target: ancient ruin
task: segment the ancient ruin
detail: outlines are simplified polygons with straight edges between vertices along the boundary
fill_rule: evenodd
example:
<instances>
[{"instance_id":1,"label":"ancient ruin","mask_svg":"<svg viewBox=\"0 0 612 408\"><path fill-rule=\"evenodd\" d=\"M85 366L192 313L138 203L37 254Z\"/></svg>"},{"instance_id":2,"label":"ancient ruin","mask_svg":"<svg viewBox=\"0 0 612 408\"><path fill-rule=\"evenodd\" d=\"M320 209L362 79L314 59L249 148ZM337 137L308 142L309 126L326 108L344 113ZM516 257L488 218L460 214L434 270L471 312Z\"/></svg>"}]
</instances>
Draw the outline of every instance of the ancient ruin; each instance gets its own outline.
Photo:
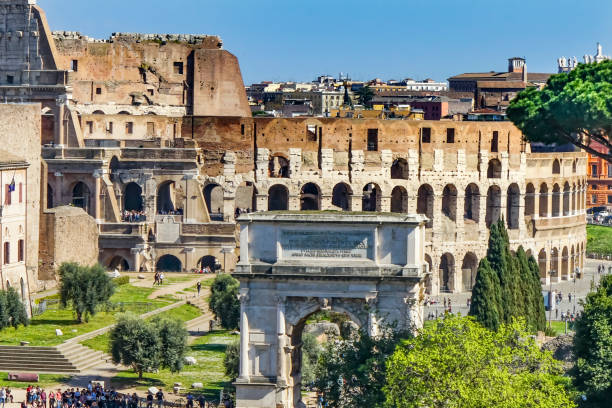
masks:
<instances>
[{"instance_id":1,"label":"ancient ruin","mask_svg":"<svg viewBox=\"0 0 612 408\"><path fill-rule=\"evenodd\" d=\"M513 248L522 245L540 261L542 281L569 279L582 268L586 238L585 222L586 155L582 153L534 153L514 126L507 122L434 121L331 118L280 119L251 117L238 62L217 36L193 36L116 33L107 40L96 40L71 32L51 33L43 11L31 0L0 0L0 12L5 16L0 27L0 96L7 102L36 102L41 103L43 158L48 165L41 200L44 209L69 204L84 208L98 223L101 263L112 268L137 270L189 270L211 265L233 270L238 256L235 216L243 210L339 210L417 213L427 216L424 256L431 274L426 284L429 293L468 291L474 283L476 267L486 251L489 224L503 216L507 223Z\"/></svg>"}]
</instances>

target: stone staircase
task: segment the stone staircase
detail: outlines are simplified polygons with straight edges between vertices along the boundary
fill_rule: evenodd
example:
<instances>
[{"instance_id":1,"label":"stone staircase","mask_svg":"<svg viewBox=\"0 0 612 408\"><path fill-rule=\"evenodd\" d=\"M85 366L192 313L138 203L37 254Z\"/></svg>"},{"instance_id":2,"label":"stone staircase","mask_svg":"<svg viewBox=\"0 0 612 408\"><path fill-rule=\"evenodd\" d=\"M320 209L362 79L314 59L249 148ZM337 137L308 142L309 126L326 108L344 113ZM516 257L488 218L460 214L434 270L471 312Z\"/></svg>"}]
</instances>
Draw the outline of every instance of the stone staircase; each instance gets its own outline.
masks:
<instances>
[{"instance_id":1,"label":"stone staircase","mask_svg":"<svg viewBox=\"0 0 612 408\"><path fill-rule=\"evenodd\" d=\"M42 373L65 374L78 374L79 372L76 366L55 347L33 347L11 346L0 346L0 371L7 372L27 372Z\"/></svg>"},{"instance_id":2,"label":"stone staircase","mask_svg":"<svg viewBox=\"0 0 612 408\"><path fill-rule=\"evenodd\" d=\"M202 315L196 318L186 322L186 327L190 334L195 334L200 332L204 332L209 330L209 322L214 319L213 313L209 310L208 305L207 298L207 294L203 292L201 296L187 299L187 302L192 305L200 309L202 313Z\"/></svg>"},{"instance_id":3,"label":"stone staircase","mask_svg":"<svg viewBox=\"0 0 612 408\"><path fill-rule=\"evenodd\" d=\"M66 342L56 347L76 368L80 372L84 371L84 370L104 363L111 360L111 356L101 351L97 351L87 347L77 342Z\"/></svg>"}]
</instances>

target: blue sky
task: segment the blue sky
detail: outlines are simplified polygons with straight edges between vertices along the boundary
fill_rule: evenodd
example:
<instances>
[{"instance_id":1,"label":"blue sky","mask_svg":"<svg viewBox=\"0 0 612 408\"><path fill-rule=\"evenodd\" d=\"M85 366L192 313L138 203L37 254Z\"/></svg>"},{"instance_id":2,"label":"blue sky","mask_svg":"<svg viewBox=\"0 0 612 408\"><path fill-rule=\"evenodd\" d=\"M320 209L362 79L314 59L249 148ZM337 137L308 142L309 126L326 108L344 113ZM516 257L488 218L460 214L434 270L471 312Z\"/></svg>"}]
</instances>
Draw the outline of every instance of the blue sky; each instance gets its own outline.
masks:
<instances>
[{"instance_id":1,"label":"blue sky","mask_svg":"<svg viewBox=\"0 0 612 408\"><path fill-rule=\"evenodd\" d=\"M52 30L79 31L91 37L106 38L113 32L174 33L216 34L222 37L224 48L238 56L246 84L267 80L289 80L310 81L320 74L348 73L355 79L384 78L445 79L457 73L506 69L508 56L521 56L527 59L528 72L556 72L556 59L561 56L577 56L580 61L585 53L594 54L597 40L603 44L604 54L612 55L612 0L516 0L512 1L450 0L328 1L316 0L173 0L37 0L46 12Z\"/></svg>"}]
</instances>

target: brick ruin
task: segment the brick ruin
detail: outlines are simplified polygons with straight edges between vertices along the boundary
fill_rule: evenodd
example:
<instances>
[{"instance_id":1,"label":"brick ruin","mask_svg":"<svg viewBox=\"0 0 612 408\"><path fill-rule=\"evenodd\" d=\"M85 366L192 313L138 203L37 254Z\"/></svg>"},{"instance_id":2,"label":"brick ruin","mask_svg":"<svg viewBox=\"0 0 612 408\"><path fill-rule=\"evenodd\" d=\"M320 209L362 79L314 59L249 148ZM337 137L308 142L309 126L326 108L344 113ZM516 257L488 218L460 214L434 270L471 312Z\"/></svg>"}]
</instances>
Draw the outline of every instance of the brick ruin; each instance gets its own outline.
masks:
<instances>
[{"instance_id":1,"label":"brick ruin","mask_svg":"<svg viewBox=\"0 0 612 408\"><path fill-rule=\"evenodd\" d=\"M585 219L586 153L533 153L512 123L325 118L276 119L251 117L238 60L223 48L218 36L204 36L116 33L107 40L94 40L74 32L51 33L43 11L31 0L0 0L0 13L5 15L0 31L0 97L9 102L41 102L42 109L41 151L48 168L46 188L40 199L46 208L70 204L84 208L96 221L99 229L100 262L111 268L138 270L186 270L215 265L232 270L237 260L236 210L339 210L420 213L428 215L426 259L432 272L427 288L433 294L470 290L479 260L486 254L488 226L500 217L506 219L513 248L523 245L540 263L542 281L568 279L583 265L586 238ZM147 215L135 222L125 222L124 211L141 211Z\"/></svg>"}]
</instances>

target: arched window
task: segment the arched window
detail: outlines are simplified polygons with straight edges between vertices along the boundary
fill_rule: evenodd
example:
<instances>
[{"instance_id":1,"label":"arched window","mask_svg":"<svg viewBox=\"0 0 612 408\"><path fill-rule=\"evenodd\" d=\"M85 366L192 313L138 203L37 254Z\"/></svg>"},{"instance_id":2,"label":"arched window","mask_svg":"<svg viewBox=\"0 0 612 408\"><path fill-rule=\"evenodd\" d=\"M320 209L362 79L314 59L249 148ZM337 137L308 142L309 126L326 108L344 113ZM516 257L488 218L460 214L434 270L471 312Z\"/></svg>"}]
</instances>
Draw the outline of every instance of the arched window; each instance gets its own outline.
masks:
<instances>
[{"instance_id":1,"label":"arched window","mask_svg":"<svg viewBox=\"0 0 612 408\"><path fill-rule=\"evenodd\" d=\"M489 161L487 171L487 178L493 178L498 179L502 177L502 173L501 162L497 159L493 159Z\"/></svg>"},{"instance_id":2,"label":"arched window","mask_svg":"<svg viewBox=\"0 0 612 408\"><path fill-rule=\"evenodd\" d=\"M568 182L565 182L564 186L563 195L563 215L566 216L570 215L571 208L570 207L570 203L571 193L570 186Z\"/></svg>"},{"instance_id":3,"label":"arched window","mask_svg":"<svg viewBox=\"0 0 612 408\"><path fill-rule=\"evenodd\" d=\"M380 188L377 184L373 183L369 183L363 188L362 205L362 211L380 211L380 206L381 192Z\"/></svg>"},{"instance_id":4,"label":"arched window","mask_svg":"<svg viewBox=\"0 0 612 408\"><path fill-rule=\"evenodd\" d=\"M86 184L82 182L78 182L73 188L72 199L72 204L77 207L83 208L87 212L89 212L90 191Z\"/></svg>"},{"instance_id":5,"label":"arched window","mask_svg":"<svg viewBox=\"0 0 612 408\"><path fill-rule=\"evenodd\" d=\"M543 218L548 217L548 187L546 183L542 183L540 186L539 197L539 216Z\"/></svg>"},{"instance_id":6,"label":"arched window","mask_svg":"<svg viewBox=\"0 0 612 408\"><path fill-rule=\"evenodd\" d=\"M236 211L235 215L241 212L250 212L256 210L256 198L257 192L255 187L252 182L243 182L236 188L235 199L235 205Z\"/></svg>"},{"instance_id":7,"label":"arched window","mask_svg":"<svg viewBox=\"0 0 612 408\"><path fill-rule=\"evenodd\" d=\"M223 188L217 184L212 183L205 186L204 191L204 195L205 201L211 220L216 221L224 221L223 203L224 205L224 195Z\"/></svg>"},{"instance_id":8,"label":"arched window","mask_svg":"<svg viewBox=\"0 0 612 408\"><path fill-rule=\"evenodd\" d=\"M143 209L142 189L136 182L132 182L127 184L123 195L124 199L124 210L129 211L142 211Z\"/></svg>"},{"instance_id":9,"label":"arched window","mask_svg":"<svg viewBox=\"0 0 612 408\"><path fill-rule=\"evenodd\" d=\"M289 178L289 160L281 155L273 155L269 160L269 177L274 178Z\"/></svg>"},{"instance_id":10,"label":"arched window","mask_svg":"<svg viewBox=\"0 0 612 408\"><path fill-rule=\"evenodd\" d=\"M464 219L473 221L477 224L479 222L480 202L480 198L479 189L477 185L472 183L467 186L465 191L464 206Z\"/></svg>"},{"instance_id":11,"label":"arched window","mask_svg":"<svg viewBox=\"0 0 612 408\"><path fill-rule=\"evenodd\" d=\"M332 205L337 208L346 211L351 209L351 198L352 192L350 188L347 184L343 183L339 183L334 186L332 194Z\"/></svg>"},{"instance_id":12,"label":"arched window","mask_svg":"<svg viewBox=\"0 0 612 408\"><path fill-rule=\"evenodd\" d=\"M475 283L477 273L478 265L478 259L474 253L468 252L464 257L462 264L462 275L463 291L471 291Z\"/></svg>"},{"instance_id":13,"label":"arched window","mask_svg":"<svg viewBox=\"0 0 612 408\"><path fill-rule=\"evenodd\" d=\"M18 262L23 262L25 259L25 242L23 239L19 239L21 240L18 240Z\"/></svg>"},{"instance_id":14,"label":"arched window","mask_svg":"<svg viewBox=\"0 0 612 408\"><path fill-rule=\"evenodd\" d=\"M442 204L442 213L451 220L454 221L456 220L457 203L457 190L454 185L449 184L444 187L443 191Z\"/></svg>"},{"instance_id":15,"label":"arched window","mask_svg":"<svg viewBox=\"0 0 612 408\"><path fill-rule=\"evenodd\" d=\"M3 264L10 264L10 243L8 242L4 242L3 250L4 248L3 255Z\"/></svg>"},{"instance_id":16,"label":"arched window","mask_svg":"<svg viewBox=\"0 0 612 408\"><path fill-rule=\"evenodd\" d=\"M288 210L289 193L287 188L283 185L273 185L268 191L268 211L281 211Z\"/></svg>"},{"instance_id":17,"label":"arched window","mask_svg":"<svg viewBox=\"0 0 612 408\"><path fill-rule=\"evenodd\" d=\"M434 193L432 188L429 184L425 184L420 186L417 194L418 195L417 202L417 214L423 214L429 219L426 225L426 228L432 228L433 224L433 215Z\"/></svg>"},{"instance_id":18,"label":"arched window","mask_svg":"<svg viewBox=\"0 0 612 408\"><path fill-rule=\"evenodd\" d=\"M312 183L307 183L301 188L300 199L300 210L320 210L320 192L319 188L316 184Z\"/></svg>"},{"instance_id":19,"label":"arched window","mask_svg":"<svg viewBox=\"0 0 612 408\"><path fill-rule=\"evenodd\" d=\"M391 212L400 213L407 213L408 209L408 197L407 192L405 188L401 186L397 186L392 190L391 199Z\"/></svg>"},{"instance_id":20,"label":"arched window","mask_svg":"<svg viewBox=\"0 0 612 408\"><path fill-rule=\"evenodd\" d=\"M524 215L527 216L533 216L535 213L535 189L533 184L532 183L528 183L526 187L526 191L524 199L525 203L525 210Z\"/></svg>"},{"instance_id":21,"label":"arched window","mask_svg":"<svg viewBox=\"0 0 612 408\"><path fill-rule=\"evenodd\" d=\"M486 220L486 226L489 227L500 219L501 213L501 191L499 187L495 185L488 188L487 195L487 204L485 222Z\"/></svg>"},{"instance_id":22,"label":"arched window","mask_svg":"<svg viewBox=\"0 0 612 408\"><path fill-rule=\"evenodd\" d=\"M552 196L552 216L555 217L559 217L560 215L560 210L561 194L560 187L559 185L555 183L553 187Z\"/></svg>"},{"instance_id":23,"label":"arched window","mask_svg":"<svg viewBox=\"0 0 612 408\"><path fill-rule=\"evenodd\" d=\"M174 213L177 209L176 204L176 190L174 181L168 181L159 185L158 189L157 198L157 214L170 214Z\"/></svg>"},{"instance_id":24,"label":"arched window","mask_svg":"<svg viewBox=\"0 0 612 408\"><path fill-rule=\"evenodd\" d=\"M393 163L391 167L391 179L408 179L408 162L402 158L397 158Z\"/></svg>"},{"instance_id":25,"label":"arched window","mask_svg":"<svg viewBox=\"0 0 612 408\"><path fill-rule=\"evenodd\" d=\"M454 275L455 271L454 258L451 253L446 253L441 256L439 271L439 276L440 292L445 293L449 293L454 291Z\"/></svg>"},{"instance_id":26,"label":"arched window","mask_svg":"<svg viewBox=\"0 0 612 408\"><path fill-rule=\"evenodd\" d=\"M560 163L558 159L556 159L553 161L552 170L552 174L560 174Z\"/></svg>"},{"instance_id":27,"label":"arched window","mask_svg":"<svg viewBox=\"0 0 612 408\"><path fill-rule=\"evenodd\" d=\"M506 218L508 229L519 229L519 221L520 199L520 192L519 188L517 184L513 183L508 188L507 193Z\"/></svg>"},{"instance_id":28,"label":"arched window","mask_svg":"<svg viewBox=\"0 0 612 408\"><path fill-rule=\"evenodd\" d=\"M129 271L130 269L128 261L124 258L120 256L116 256L112 258L108 264L108 268L111 270L125 271Z\"/></svg>"}]
</instances>

